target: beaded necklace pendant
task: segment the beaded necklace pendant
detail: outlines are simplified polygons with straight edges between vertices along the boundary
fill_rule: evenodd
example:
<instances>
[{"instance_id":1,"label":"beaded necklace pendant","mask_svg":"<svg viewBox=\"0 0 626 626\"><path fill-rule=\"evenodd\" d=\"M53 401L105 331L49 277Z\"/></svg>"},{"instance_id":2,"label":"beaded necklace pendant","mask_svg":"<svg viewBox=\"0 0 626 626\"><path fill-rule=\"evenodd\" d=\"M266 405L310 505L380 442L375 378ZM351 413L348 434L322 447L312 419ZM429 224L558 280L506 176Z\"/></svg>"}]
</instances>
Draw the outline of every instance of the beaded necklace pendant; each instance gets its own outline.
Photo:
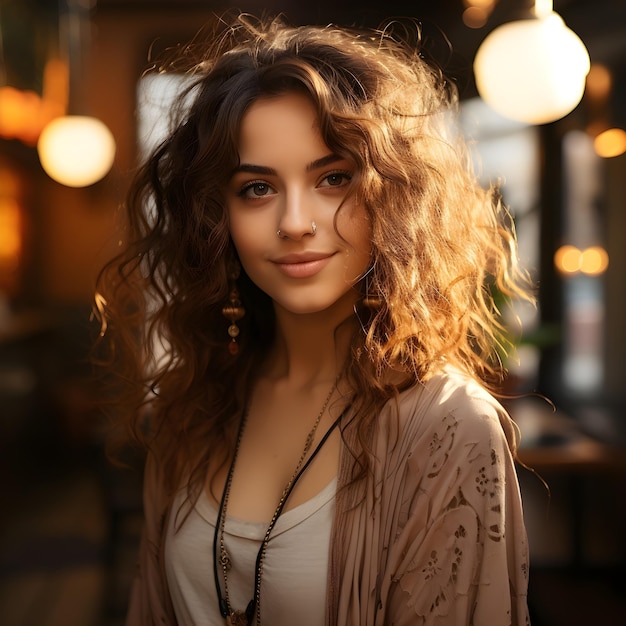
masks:
<instances>
[{"instance_id":1,"label":"beaded necklace pendant","mask_svg":"<svg viewBox=\"0 0 626 626\"><path fill-rule=\"evenodd\" d=\"M247 616L245 612L241 611L232 611L226 618L226 622L227 626L249 626L249 621Z\"/></svg>"}]
</instances>

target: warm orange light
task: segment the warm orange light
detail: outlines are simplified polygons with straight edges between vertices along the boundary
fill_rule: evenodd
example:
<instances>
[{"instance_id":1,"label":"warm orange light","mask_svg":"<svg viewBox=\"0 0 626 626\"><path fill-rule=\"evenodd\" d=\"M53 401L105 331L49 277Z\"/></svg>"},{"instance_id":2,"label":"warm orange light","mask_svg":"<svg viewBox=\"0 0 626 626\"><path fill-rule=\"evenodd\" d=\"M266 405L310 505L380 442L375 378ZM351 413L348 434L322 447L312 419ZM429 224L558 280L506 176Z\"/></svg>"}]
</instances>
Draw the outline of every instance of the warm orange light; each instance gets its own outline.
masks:
<instances>
[{"instance_id":1,"label":"warm orange light","mask_svg":"<svg viewBox=\"0 0 626 626\"><path fill-rule=\"evenodd\" d=\"M487 22L489 15L488 11L481 7L477 6L470 6L463 11L462 18L463 22L467 27L475 29L483 27Z\"/></svg>"},{"instance_id":2,"label":"warm orange light","mask_svg":"<svg viewBox=\"0 0 626 626\"><path fill-rule=\"evenodd\" d=\"M69 88L69 71L67 64L57 59L47 61L44 71L43 82L43 98L33 91L27 90L23 91L10 86L0 87L0 137L8 139L16 139L30 145L35 145L44 127L52 120L63 115L67 108Z\"/></svg>"},{"instance_id":3,"label":"warm orange light","mask_svg":"<svg viewBox=\"0 0 626 626\"><path fill-rule=\"evenodd\" d=\"M22 247L21 217L19 204L15 199L6 197L0 197L0 267L12 269L18 265Z\"/></svg>"},{"instance_id":4,"label":"warm orange light","mask_svg":"<svg viewBox=\"0 0 626 626\"><path fill-rule=\"evenodd\" d=\"M592 276L596 276L603 273L607 268L609 264L609 258L607 253L602 247L594 246L581 250L573 245L564 245L557 250L554 257L555 268L562 273L567 274L575 274L580 272Z\"/></svg>"},{"instance_id":5,"label":"warm orange light","mask_svg":"<svg viewBox=\"0 0 626 626\"><path fill-rule=\"evenodd\" d=\"M63 116L55 119L43 129L37 145L38 153L42 167L51 178L62 184L72 187L82 187L90 185L98 181L108 173L114 161L116 147L114 137L105 124L96 118L85 116Z\"/></svg>"},{"instance_id":6,"label":"warm orange light","mask_svg":"<svg viewBox=\"0 0 626 626\"><path fill-rule=\"evenodd\" d=\"M491 12L498 0L463 0L463 4L467 7L475 7L483 9L487 12Z\"/></svg>"},{"instance_id":7,"label":"warm orange light","mask_svg":"<svg viewBox=\"0 0 626 626\"><path fill-rule=\"evenodd\" d=\"M66 62L54 58L47 61L44 69L43 82L43 98L44 102L54 103L60 110L59 115L63 115L67 109L69 97L69 68Z\"/></svg>"},{"instance_id":8,"label":"warm orange light","mask_svg":"<svg viewBox=\"0 0 626 626\"><path fill-rule=\"evenodd\" d=\"M557 250L554 257L554 262L557 269L561 272L570 274L580 271L582 259L581 258L581 251L574 246L568 245L564 245Z\"/></svg>"},{"instance_id":9,"label":"warm orange light","mask_svg":"<svg viewBox=\"0 0 626 626\"><path fill-rule=\"evenodd\" d=\"M588 97L600 100L605 99L609 95L612 84L612 77L608 68L600 64L595 63L590 66L590 70L586 80L586 93Z\"/></svg>"},{"instance_id":10,"label":"warm orange light","mask_svg":"<svg viewBox=\"0 0 626 626\"><path fill-rule=\"evenodd\" d=\"M22 92L10 86L6 86L0 89L0 134L7 138L17 138L29 121L29 118L26 113L30 106L32 96L36 97L36 95L28 92Z\"/></svg>"},{"instance_id":11,"label":"warm orange light","mask_svg":"<svg viewBox=\"0 0 626 626\"><path fill-rule=\"evenodd\" d=\"M618 156L626 152L626 133L624 130L617 128L611 128L599 134L594 140L594 149L599 156L605 158L610 158Z\"/></svg>"},{"instance_id":12,"label":"warm orange light","mask_svg":"<svg viewBox=\"0 0 626 626\"><path fill-rule=\"evenodd\" d=\"M467 27L475 29L483 27L486 23L490 14L493 10L497 0L463 0L463 3L466 7L462 15L462 20Z\"/></svg>"},{"instance_id":13,"label":"warm orange light","mask_svg":"<svg viewBox=\"0 0 626 626\"><path fill-rule=\"evenodd\" d=\"M10 86L0 87L0 137L8 139L17 139L31 145L35 145L44 126L52 119L62 114L63 108L60 104L42 99L33 91L21 91Z\"/></svg>"},{"instance_id":14,"label":"warm orange light","mask_svg":"<svg viewBox=\"0 0 626 626\"><path fill-rule=\"evenodd\" d=\"M598 246L586 248L581 254L581 266L580 271L589 275L598 275L603 273L607 269L609 262L609 258L607 252L602 248Z\"/></svg>"}]
</instances>

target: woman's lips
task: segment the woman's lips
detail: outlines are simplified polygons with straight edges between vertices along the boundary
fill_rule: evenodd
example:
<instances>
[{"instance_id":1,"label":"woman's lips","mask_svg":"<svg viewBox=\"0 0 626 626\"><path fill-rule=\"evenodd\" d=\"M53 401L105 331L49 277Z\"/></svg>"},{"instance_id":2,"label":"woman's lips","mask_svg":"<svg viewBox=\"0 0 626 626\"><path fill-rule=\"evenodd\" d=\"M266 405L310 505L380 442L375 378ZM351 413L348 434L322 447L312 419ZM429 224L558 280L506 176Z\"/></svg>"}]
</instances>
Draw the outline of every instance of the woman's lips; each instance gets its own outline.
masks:
<instances>
[{"instance_id":1,"label":"woman's lips","mask_svg":"<svg viewBox=\"0 0 626 626\"><path fill-rule=\"evenodd\" d=\"M324 268L331 259L332 255L324 255L326 256L305 257L286 257L275 261L276 266L287 276L293 278L306 278L314 276Z\"/></svg>"}]
</instances>

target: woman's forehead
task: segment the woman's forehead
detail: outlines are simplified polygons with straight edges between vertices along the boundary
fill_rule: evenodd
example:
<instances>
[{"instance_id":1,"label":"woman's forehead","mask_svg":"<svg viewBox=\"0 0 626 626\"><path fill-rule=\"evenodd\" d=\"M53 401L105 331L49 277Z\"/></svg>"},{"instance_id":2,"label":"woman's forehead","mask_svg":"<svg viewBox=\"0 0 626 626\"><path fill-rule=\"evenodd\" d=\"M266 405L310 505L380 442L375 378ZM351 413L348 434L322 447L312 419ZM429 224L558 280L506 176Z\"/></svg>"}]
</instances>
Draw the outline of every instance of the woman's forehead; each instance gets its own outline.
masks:
<instances>
[{"instance_id":1,"label":"woman's forehead","mask_svg":"<svg viewBox=\"0 0 626 626\"><path fill-rule=\"evenodd\" d=\"M259 154L266 155L279 154L286 151L294 153L306 153L312 149L324 152L328 151L321 135L315 109L309 98L297 93L287 93L279 96L261 98L253 103L243 117L240 126L238 150L242 161L246 160L247 155L254 157Z\"/></svg>"}]
</instances>

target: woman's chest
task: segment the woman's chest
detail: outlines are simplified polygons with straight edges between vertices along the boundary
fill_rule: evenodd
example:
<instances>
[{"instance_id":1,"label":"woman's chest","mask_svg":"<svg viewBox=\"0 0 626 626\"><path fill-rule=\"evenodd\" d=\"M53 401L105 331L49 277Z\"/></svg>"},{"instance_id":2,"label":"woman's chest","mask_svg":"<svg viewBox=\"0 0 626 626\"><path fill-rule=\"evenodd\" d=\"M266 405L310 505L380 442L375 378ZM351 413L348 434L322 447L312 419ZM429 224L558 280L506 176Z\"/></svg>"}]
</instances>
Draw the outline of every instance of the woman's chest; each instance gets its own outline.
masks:
<instances>
[{"instance_id":1,"label":"woman's chest","mask_svg":"<svg viewBox=\"0 0 626 626\"><path fill-rule=\"evenodd\" d=\"M262 624L285 625L320 626L324 624L330 541L335 509L336 481L332 481L315 497L281 516L271 534L263 559L260 584L260 603ZM166 567L168 582L180 626L220 623L215 584L215 563L213 553L213 542L217 512L205 496L201 496L185 521L175 533L171 518L166 540ZM267 528L264 523L243 521L230 517L225 522L223 539L231 564L227 574L229 604L236 610L243 610L253 597L258 554ZM218 568L218 577L224 594L223 572Z\"/></svg>"},{"instance_id":2,"label":"woman's chest","mask_svg":"<svg viewBox=\"0 0 626 626\"><path fill-rule=\"evenodd\" d=\"M338 474L341 443L340 429L333 429L330 416L324 416L315 430L311 430L312 420L300 420L298 415L292 415L290 420L254 419L247 422L233 460L216 470L207 482L207 495L216 507L226 492L227 514L242 520L270 522L281 504L283 512L288 512L317 496Z\"/></svg>"}]
</instances>

